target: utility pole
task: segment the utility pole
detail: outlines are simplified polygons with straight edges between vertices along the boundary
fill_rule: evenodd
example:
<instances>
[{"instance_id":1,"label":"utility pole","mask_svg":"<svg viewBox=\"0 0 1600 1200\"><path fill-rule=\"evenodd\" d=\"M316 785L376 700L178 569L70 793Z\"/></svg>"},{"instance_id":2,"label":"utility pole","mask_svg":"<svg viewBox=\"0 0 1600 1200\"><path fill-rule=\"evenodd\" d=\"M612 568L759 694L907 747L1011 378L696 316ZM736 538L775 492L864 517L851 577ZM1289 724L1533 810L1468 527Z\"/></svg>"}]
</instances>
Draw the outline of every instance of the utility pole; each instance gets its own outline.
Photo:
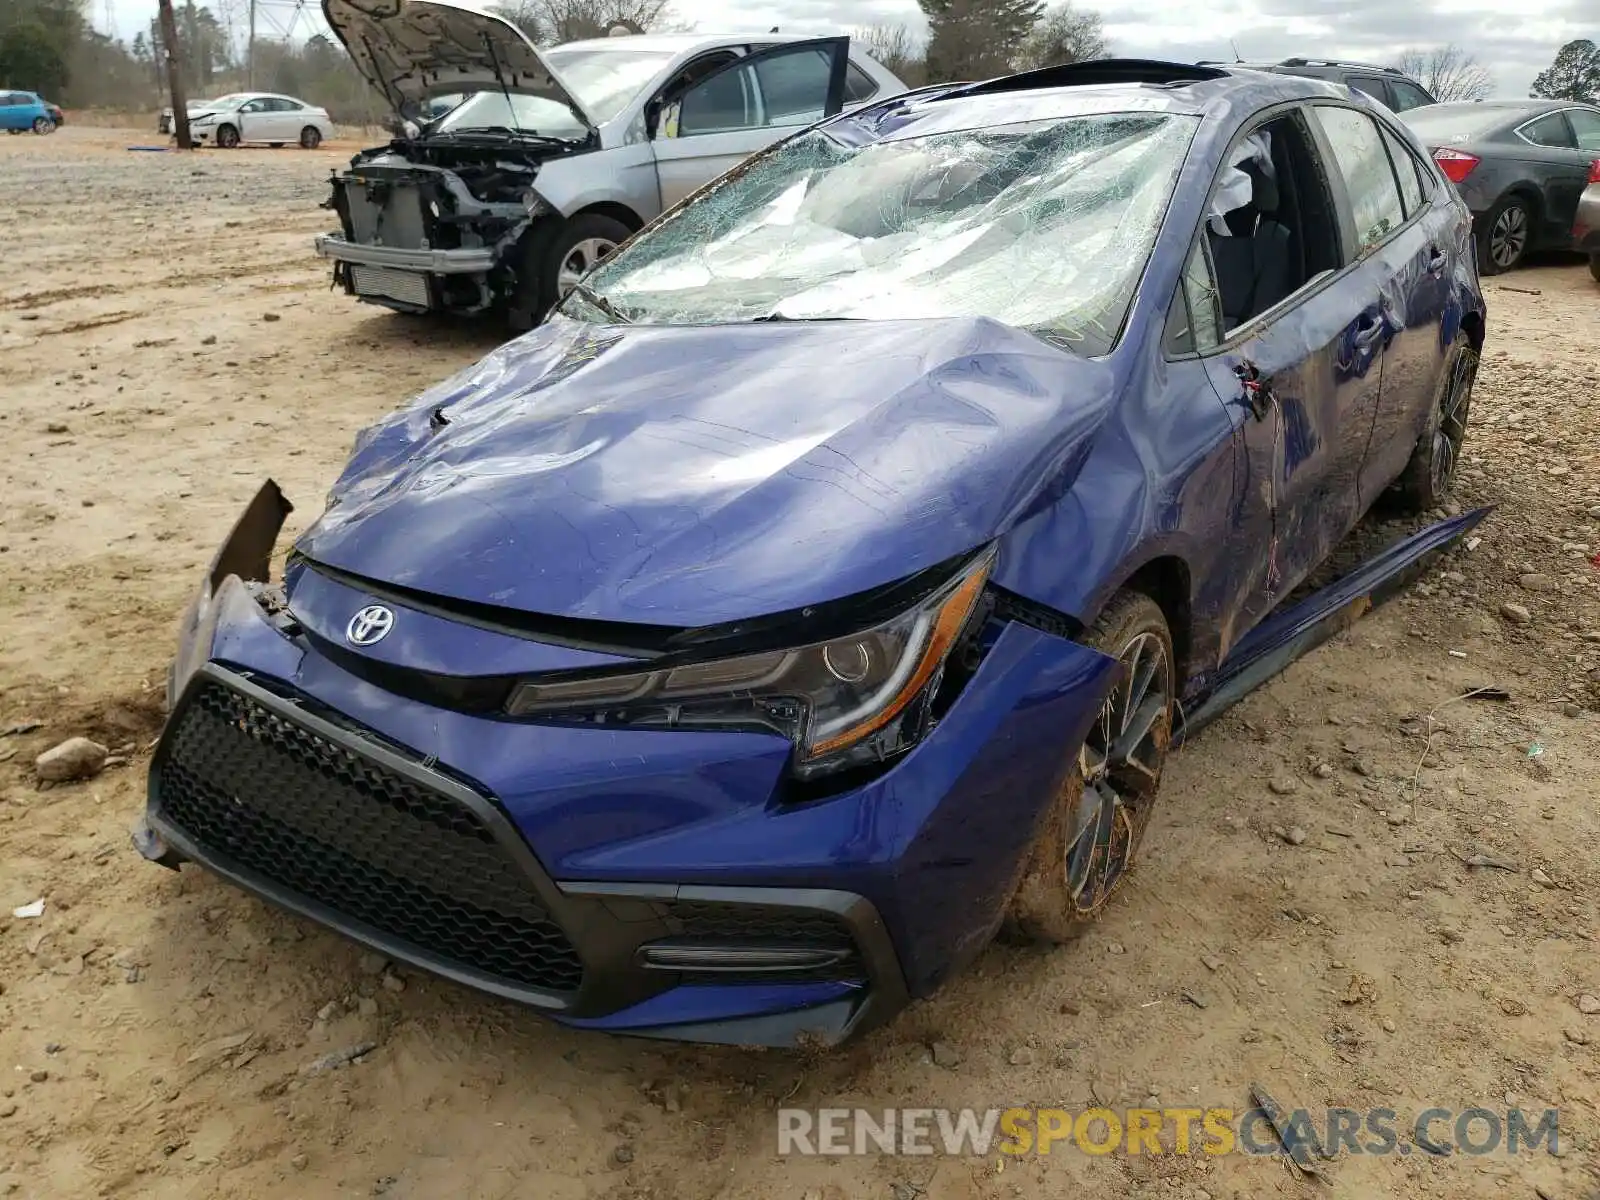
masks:
<instances>
[{"instance_id":1,"label":"utility pole","mask_svg":"<svg viewBox=\"0 0 1600 1200\"><path fill-rule=\"evenodd\" d=\"M159 0L159 14L168 83L178 147L183 150L192 150L192 145L185 95L179 65L176 26L171 0Z\"/></svg>"},{"instance_id":2,"label":"utility pole","mask_svg":"<svg viewBox=\"0 0 1600 1200\"><path fill-rule=\"evenodd\" d=\"M247 90L254 90L255 76L254 72L255 60L256 25L256 0L249 0L249 22L247 52Z\"/></svg>"}]
</instances>

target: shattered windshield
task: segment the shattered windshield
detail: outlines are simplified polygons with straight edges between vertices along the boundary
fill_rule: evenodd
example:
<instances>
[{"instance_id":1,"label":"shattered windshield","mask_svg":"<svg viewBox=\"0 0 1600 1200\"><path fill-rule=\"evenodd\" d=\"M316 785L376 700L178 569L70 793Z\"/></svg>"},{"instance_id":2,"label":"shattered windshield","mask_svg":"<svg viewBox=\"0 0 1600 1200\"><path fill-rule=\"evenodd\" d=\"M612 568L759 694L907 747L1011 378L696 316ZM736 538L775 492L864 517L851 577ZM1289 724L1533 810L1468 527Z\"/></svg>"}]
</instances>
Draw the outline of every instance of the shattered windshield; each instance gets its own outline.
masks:
<instances>
[{"instance_id":1,"label":"shattered windshield","mask_svg":"<svg viewBox=\"0 0 1600 1200\"><path fill-rule=\"evenodd\" d=\"M561 306L566 314L598 322L614 315L635 323L710 324L765 319L875 319L982 315L1030 330L1079 353L1104 353L1113 345L1167 206L1173 183L1197 122L1189 117L1119 112L844 146L821 130L799 136L733 174L594 270L582 291Z\"/></svg>"}]
</instances>

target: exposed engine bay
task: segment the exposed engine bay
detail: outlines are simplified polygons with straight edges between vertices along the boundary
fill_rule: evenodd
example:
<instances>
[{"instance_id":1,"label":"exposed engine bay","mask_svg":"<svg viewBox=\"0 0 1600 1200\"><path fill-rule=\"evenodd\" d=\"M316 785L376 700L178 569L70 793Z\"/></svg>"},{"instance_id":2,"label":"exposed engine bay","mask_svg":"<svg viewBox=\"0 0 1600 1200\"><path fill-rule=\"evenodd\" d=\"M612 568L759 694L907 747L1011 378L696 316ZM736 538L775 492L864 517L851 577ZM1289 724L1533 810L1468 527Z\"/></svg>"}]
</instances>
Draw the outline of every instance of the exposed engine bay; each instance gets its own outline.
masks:
<instances>
[{"instance_id":1,"label":"exposed engine bay","mask_svg":"<svg viewBox=\"0 0 1600 1200\"><path fill-rule=\"evenodd\" d=\"M479 312L509 295L516 284L516 256L511 252L532 223L551 212L533 189L541 160L551 157L552 148L541 145L536 151L497 139L454 140L400 139L355 155L348 169L332 173L330 198L323 206L337 212L345 241L354 245L418 251L486 250L492 257L483 270L445 270L430 278L381 265L336 260L334 278L352 295L409 312L442 308L465 313Z\"/></svg>"}]
</instances>

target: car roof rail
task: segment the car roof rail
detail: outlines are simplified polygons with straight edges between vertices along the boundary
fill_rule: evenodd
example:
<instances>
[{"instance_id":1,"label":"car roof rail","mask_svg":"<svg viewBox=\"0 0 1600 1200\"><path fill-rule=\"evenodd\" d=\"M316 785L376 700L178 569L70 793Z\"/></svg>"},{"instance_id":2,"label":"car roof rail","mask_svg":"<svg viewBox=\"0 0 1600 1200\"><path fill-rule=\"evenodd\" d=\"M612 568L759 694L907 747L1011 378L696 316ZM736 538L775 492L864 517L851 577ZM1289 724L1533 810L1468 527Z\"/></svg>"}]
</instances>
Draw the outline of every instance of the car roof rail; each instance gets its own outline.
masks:
<instances>
[{"instance_id":1,"label":"car roof rail","mask_svg":"<svg viewBox=\"0 0 1600 1200\"><path fill-rule=\"evenodd\" d=\"M1130 83L1167 87L1179 87L1228 77L1228 72L1204 64L1188 64L1158 60L1110 58L1050 66L999 77L956 89L946 95L972 96L1044 88Z\"/></svg>"},{"instance_id":2,"label":"car roof rail","mask_svg":"<svg viewBox=\"0 0 1600 1200\"><path fill-rule=\"evenodd\" d=\"M1400 75L1405 73L1394 67L1346 60L1328 59L1310 59L1303 57L1291 57L1281 61L1278 65L1298 67L1312 65L1353 69L1371 70L1389 74Z\"/></svg>"}]
</instances>

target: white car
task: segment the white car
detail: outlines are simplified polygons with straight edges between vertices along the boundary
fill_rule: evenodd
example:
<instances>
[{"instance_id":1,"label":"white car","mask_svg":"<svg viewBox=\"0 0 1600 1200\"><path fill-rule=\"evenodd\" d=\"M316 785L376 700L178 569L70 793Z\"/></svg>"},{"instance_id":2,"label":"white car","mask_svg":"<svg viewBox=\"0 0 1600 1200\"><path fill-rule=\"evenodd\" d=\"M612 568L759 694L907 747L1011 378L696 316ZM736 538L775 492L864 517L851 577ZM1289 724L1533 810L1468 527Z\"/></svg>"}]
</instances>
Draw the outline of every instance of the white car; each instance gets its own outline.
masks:
<instances>
[{"instance_id":1,"label":"white car","mask_svg":"<svg viewBox=\"0 0 1600 1200\"><path fill-rule=\"evenodd\" d=\"M246 92L227 95L214 100L196 102L188 111L191 137L196 145L213 145L226 149L249 143L262 143L277 146L294 143L306 149L315 149L325 140L334 137L334 125L327 111L297 98L273 93ZM163 113L163 123L170 122L170 112Z\"/></svg>"},{"instance_id":2,"label":"white car","mask_svg":"<svg viewBox=\"0 0 1600 1200\"><path fill-rule=\"evenodd\" d=\"M316 252L334 263L334 281L360 300L407 312L504 310L518 329L536 322L595 264L644 225L751 155L827 116L904 92L906 85L847 38L754 33L616 36L539 48L517 27L476 0L322 0L324 14L358 69L404 124L402 137L354 156L349 170L334 175L328 208L339 214L341 228L315 239ZM451 101L444 115L425 116L422 107L440 96Z\"/></svg>"}]
</instances>

